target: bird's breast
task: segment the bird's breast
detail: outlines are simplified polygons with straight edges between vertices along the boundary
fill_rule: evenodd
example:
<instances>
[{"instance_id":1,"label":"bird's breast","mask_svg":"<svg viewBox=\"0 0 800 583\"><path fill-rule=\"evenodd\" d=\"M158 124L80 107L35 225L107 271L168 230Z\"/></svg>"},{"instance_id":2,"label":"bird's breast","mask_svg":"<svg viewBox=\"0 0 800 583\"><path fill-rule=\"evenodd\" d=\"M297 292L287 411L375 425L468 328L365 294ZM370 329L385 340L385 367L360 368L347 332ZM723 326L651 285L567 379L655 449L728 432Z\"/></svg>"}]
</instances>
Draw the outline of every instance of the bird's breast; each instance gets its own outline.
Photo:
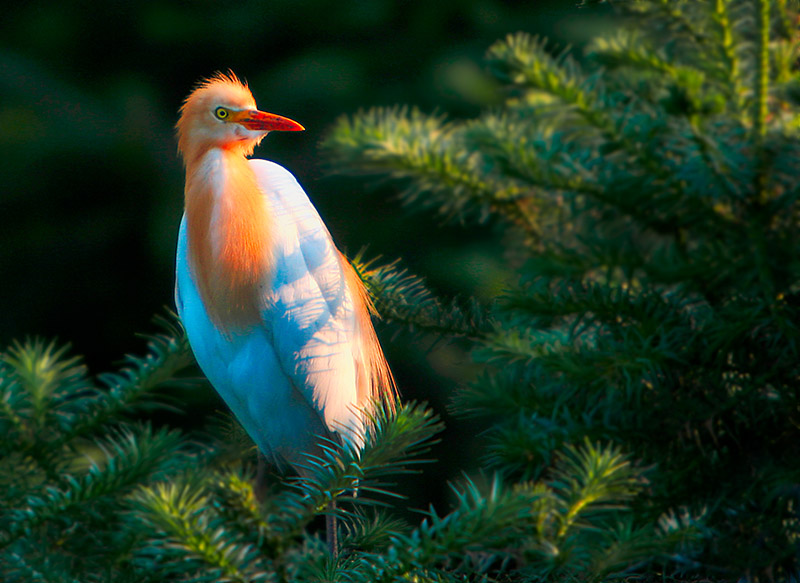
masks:
<instances>
[{"instance_id":1,"label":"bird's breast","mask_svg":"<svg viewBox=\"0 0 800 583\"><path fill-rule=\"evenodd\" d=\"M264 197L246 160L222 151L216 151L203 158L199 169L187 169L186 210L190 265L205 308L212 322L223 332L246 329L259 324L263 307L264 289L272 268L273 243L269 212Z\"/></svg>"}]
</instances>

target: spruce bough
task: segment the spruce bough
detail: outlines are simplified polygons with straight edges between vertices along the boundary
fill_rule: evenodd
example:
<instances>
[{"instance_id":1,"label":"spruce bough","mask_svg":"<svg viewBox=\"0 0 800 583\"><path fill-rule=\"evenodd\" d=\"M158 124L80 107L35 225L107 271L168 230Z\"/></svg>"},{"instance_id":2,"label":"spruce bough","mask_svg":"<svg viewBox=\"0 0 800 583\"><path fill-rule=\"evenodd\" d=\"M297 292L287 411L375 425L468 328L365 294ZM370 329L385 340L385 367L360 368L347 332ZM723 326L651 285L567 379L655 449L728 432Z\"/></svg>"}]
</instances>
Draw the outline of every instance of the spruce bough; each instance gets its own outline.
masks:
<instances>
[{"instance_id":1,"label":"spruce bough","mask_svg":"<svg viewBox=\"0 0 800 583\"><path fill-rule=\"evenodd\" d=\"M160 407L170 407L166 384L197 384L185 376L191 361L181 329L173 321L166 333L151 336L147 355L129 358L122 372L102 376L105 386L97 386L77 359L66 355L66 348L35 341L15 345L0 355L4 448L0 460L0 570L5 581L111 581L115 582L192 581L391 581L408 579L454 581L481 575L490 580L523 577L525 572L566 576L592 572L595 578L625 572L634 561L649 561L655 550L674 543L650 526L634 528L627 505L643 489L642 474L619 449L588 442L566 448L544 481L510 484L497 477L483 488L467 477L452 485L455 507L443 514L432 507L416 527L392 516L391 508L403 502L395 480L430 460L425 457L442 424L429 408L414 403L376 412L374 428L360 453L331 443L322 457L308 459L309 475L277 483L258 501L254 493L254 448L135 421L134 415ZM327 510L331 498L339 499L343 552L333 559L311 521ZM399 282L391 267L375 270L361 264L360 272L373 286L386 289ZM413 283L405 295L395 289L404 302L421 292L418 281L406 275L398 280ZM435 318L438 303L428 296L425 318ZM444 312L449 319L459 309L452 306Z\"/></svg>"},{"instance_id":2,"label":"spruce bough","mask_svg":"<svg viewBox=\"0 0 800 583\"><path fill-rule=\"evenodd\" d=\"M397 179L404 203L460 220L490 221L516 233L510 255L526 257L515 287L495 304L492 327L476 335L474 357L487 365L485 375L457 396L453 411L483 419L490 431L485 457L508 480L540 479L558 458L554 453L589 439L614 444L649 469L646 494L636 502L633 518L690 528L692 542L672 551L665 573L694 572L729 578L796 574L800 568L800 523L798 513L800 392L798 388L800 300L798 86L796 13L786 2L721 0L701 2L619 2L625 26L592 42L585 55L555 53L544 39L516 33L488 49L488 65L507 90L505 104L472 120L452 121L411 108L377 109L341 119L326 144L336 163L349 173Z\"/></svg>"},{"instance_id":3,"label":"spruce bough","mask_svg":"<svg viewBox=\"0 0 800 583\"><path fill-rule=\"evenodd\" d=\"M146 356L129 358L122 371L93 378L64 348L38 341L14 344L0 356L0 571L6 581L451 581L608 580L636 574L667 578L758 579L798 576L798 366L799 278L797 228L798 95L796 14L782 1L719 0L706 2L632 2L619 5L630 25L594 42L584 57L552 52L544 40L517 33L489 48L488 67L508 89L506 103L470 121L452 121L407 107L371 111L340 120L325 144L330 158L349 172L396 178L405 202L451 219L492 221L519 236L504 238L524 260L515 286L490 307L473 300L440 300L397 264L353 260L384 319L419 333L467 338L485 372L453 399L452 410L486 427L484 455L490 478L465 477L453 484L451 509L430 508L418 524L397 519L391 508L404 502L396 477L421 469L443 425L428 407L414 403L379 413L362 455L332 446L310 463L311 477L277 482L259 503L253 493L253 448L142 421L155 407L174 407L165 385L186 383L192 360L177 322L151 338ZM313 522L333 497L340 500L343 553L331 560Z\"/></svg>"}]
</instances>

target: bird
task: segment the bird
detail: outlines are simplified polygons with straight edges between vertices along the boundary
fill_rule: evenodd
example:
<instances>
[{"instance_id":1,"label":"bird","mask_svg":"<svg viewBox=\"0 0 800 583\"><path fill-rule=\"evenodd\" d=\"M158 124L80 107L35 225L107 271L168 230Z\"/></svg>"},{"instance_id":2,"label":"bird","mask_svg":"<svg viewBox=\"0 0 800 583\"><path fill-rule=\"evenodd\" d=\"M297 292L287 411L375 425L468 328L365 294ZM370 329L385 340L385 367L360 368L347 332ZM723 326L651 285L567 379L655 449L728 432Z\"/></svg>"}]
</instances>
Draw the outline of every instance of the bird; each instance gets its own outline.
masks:
<instances>
[{"instance_id":1,"label":"bird","mask_svg":"<svg viewBox=\"0 0 800 583\"><path fill-rule=\"evenodd\" d=\"M230 71L216 74L199 82L182 104L176 126L179 152L185 165L184 211L178 232L175 295L176 309L199 367L266 458L279 466L287 464L302 476L307 472L309 456L319 456L329 439L360 451L377 406L394 410L398 390L372 323L373 305L361 278L338 248L310 199L290 171L273 162L252 157L255 148L270 131L301 131L306 128L291 119L259 110L247 84ZM337 553L335 519L328 517L326 537L332 553Z\"/></svg>"}]
</instances>

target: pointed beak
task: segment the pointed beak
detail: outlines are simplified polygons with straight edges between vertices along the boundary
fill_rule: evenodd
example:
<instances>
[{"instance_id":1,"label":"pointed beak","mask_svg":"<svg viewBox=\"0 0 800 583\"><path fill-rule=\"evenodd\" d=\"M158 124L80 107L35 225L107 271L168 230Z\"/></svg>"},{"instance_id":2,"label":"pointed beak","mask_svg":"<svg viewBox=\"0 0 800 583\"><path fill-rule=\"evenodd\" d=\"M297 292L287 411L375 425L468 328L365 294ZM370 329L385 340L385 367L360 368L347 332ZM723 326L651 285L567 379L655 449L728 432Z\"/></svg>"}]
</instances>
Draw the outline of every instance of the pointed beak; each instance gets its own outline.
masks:
<instances>
[{"instance_id":1,"label":"pointed beak","mask_svg":"<svg viewBox=\"0 0 800 583\"><path fill-rule=\"evenodd\" d=\"M300 124L288 118L278 115L257 110L250 110L240 112L235 119L231 120L240 124L249 130L262 131L303 131L305 128Z\"/></svg>"}]
</instances>

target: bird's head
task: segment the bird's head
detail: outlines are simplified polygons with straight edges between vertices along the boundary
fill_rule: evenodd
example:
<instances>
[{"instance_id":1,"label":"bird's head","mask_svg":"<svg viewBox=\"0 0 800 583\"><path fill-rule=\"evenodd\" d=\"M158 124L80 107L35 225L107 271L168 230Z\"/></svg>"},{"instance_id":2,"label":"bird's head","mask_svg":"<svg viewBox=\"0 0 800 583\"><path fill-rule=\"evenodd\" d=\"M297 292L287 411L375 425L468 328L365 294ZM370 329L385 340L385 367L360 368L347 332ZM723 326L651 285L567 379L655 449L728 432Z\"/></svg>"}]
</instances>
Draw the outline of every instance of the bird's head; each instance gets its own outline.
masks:
<instances>
[{"instance_id":1,"label":"bird's head","mask_svg":"<svg viewBox=\"0 0 800 583\"><path fill-rule=\"evenodd\" d=\"M194 155L210 148L216 147L241 151L243 155L250 155L258 143L271 131L299 131L304 129L302 125L288 118L258 110L252 94L248 87L231 72L227 74L220 73L201 82L193 92L188 96L180 110L181 115L176 127L179 141L179 149L185 160Z\"/></svg>"}]
</instances>

